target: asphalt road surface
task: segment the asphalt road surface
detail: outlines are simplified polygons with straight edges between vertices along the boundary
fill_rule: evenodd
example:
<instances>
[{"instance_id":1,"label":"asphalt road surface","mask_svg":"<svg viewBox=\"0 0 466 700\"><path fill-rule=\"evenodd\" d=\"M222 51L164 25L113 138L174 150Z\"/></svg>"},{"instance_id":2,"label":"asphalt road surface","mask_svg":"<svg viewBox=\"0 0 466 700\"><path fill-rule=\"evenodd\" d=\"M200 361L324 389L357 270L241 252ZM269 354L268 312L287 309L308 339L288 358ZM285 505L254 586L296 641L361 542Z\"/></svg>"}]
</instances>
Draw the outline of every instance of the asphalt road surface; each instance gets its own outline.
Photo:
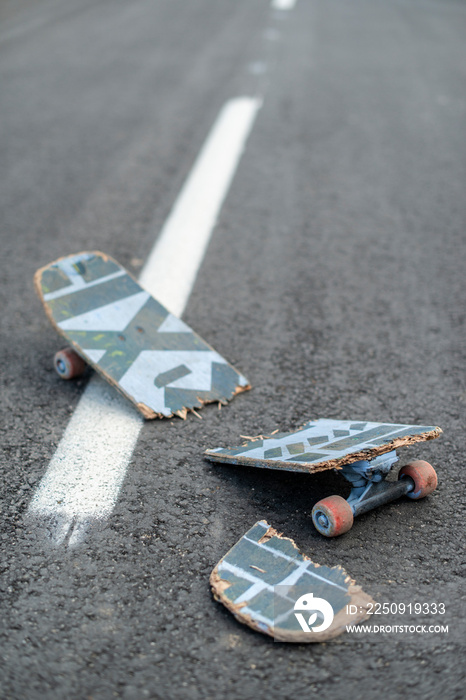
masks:
<instances>
[{"instance_id":1,"label":"asphalt road surface","mask_svg":"<svg viewBox=\"0 0 466 700\"><path fill-rule=\"evenodd\" d=\"M452 700L464 697L465 576L464 416L466 156L466 3L456 0L300 0L287 3L262 0L0 0L0 154L2 383L0 696L9 699L157 699L411 697ZM47 479L52 464L67 464L66 434L92 385L91 375L65 384L54 373L50 359L61 344L35 295L32 280L35 269L63 255L89 249L105 250L139 276L223 107L245 96L259 107L218 213L182 318L249 378L254 388L221 409L208 405L195 417L141 423L110 497L105 485L79 484L80 494L95 510L81 512L67 489L54 491ZM327 494L348 492L343 478L332 474L311 476L211 465L202 458L205 448L238 444L240 436L291 430L316 417L440 425L442 438L402 451L401 462L420 457L436 465L439 490L422 502L401 500L359 517L348 534L330 541L314 531L309 515L314 503ZM394 611L368 621L392 631L344 634L330 643L282 645L239 624L210 594L208 576L219 559L259 519L265 519L320 564L341 565L378 603L445 603L445 614ZM84 456L97 453L111 483L116 466L104 447L83 429L75 441ZM33 508L45 488L49 509Z\"/></svg>"}]
</instances>

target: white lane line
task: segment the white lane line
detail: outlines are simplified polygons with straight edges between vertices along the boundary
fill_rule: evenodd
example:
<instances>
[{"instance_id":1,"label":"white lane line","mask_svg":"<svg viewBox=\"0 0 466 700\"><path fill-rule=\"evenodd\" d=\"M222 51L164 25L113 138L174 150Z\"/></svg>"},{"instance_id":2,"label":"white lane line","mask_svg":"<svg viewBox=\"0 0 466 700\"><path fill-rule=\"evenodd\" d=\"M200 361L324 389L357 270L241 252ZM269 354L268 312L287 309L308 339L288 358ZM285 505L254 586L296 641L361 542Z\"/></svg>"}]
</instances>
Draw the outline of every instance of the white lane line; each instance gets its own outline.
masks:
<instances>
[{"instance_id":1,"label":"white lane line","mask_svg":"<svg viewBox=\"0 0 466 700\"><path fill-rule=\"evenodd\" d=\"M181 191L177 201L162 230L156 246L152 251L141 274L140 283L176 316L182 315L209 242L215 222L233 178L247 138L261 104L261 99L245 97L232 100L222 109L212 130L200 153L191 173Z\"/></svg>"},{"instance_id":2,"label":"white lane line","mask_svg":"<svg viewBox=\"0 0 466 700\"><path fill-rule=\"evenodd\" d=\"M296 1L297 0L272 0L271 6L273 9L286 11L291 10L295 7Z\"/></svg>"},{"instance_id":3,"label":"white lane line","mask_svg":"<svg viewBox=\"0 0 466 700\"><path fill-rule=\"evenodd\" d=\"M144 420L128 402L96 375L86 388L28 508L28 515L44 517L53 522L52 540L58 545L69 537L69 546L77 544L84 535L87 521L108 517L114 507ZM140 283L174 314L181 316L187 303L219 213L233 178L250 132L261 104L260 99L245 97L231 100L222 109L167 220L140 276Z\"/></svg>"}]
</instances>

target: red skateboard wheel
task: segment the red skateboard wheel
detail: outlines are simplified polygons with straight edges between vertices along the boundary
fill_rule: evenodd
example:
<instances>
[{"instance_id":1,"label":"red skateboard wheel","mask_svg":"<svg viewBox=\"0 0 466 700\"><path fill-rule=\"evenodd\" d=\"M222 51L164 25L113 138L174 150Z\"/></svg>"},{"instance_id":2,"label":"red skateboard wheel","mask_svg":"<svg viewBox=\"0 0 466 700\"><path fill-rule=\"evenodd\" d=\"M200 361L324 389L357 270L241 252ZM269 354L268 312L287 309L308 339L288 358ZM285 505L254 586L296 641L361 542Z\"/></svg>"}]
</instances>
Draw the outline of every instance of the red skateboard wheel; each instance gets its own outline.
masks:
<instances>
[{"instance_id":1,"label":"red skateboard wheel","mask_svg":"<svg viewBox=\"0 0 466 700\"><path fill-rule=\"evenodd\" d=\"M85 361L70 347L68 347L56 353L54 357L54 366L59 376L63 379L71 379L82 375L86 367Z\"/></svg>"},{"instance_id":2,"label":"red skateboard wheel","mask_svg":"<svg viewBox=\"0 0 466 700\"><path fill-rule=\"evenodd\" d=\"M436 472L432 466L427 461L417 460L410 463L401 468L399 473L398 478L408 477L412 479L414 483L414 489L406 495L413 500L420 499L430 494L436 489L438 481Z\"/></svg>"},{"instance_id":3,"label":"red skateboard wheel","mask_svg":"<svg viewBox=\"0 0 466 700\"><path fill-rule=\"evenodd\" d=\"M315 504L312 511L312 518L314 525L319 533L327 537L334 537L343 534L351 529L354 517L351 507L345 499L337 495L333 495L322 500Z\"/></svg>"}]
</instances>

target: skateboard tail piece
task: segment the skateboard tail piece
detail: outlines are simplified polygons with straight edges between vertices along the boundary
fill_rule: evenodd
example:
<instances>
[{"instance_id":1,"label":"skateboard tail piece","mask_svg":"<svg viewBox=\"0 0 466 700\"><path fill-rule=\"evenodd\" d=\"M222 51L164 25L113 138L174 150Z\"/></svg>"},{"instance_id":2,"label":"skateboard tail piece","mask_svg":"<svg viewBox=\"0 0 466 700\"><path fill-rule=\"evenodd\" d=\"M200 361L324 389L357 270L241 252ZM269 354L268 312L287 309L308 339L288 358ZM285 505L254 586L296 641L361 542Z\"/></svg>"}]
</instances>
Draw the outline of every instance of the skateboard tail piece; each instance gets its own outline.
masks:
<instances>
[{"instance_id":1,"label":"skateboard tail piece","mask_svg":"<svg viewBox=\"0 0 466 700\"><path fill-rule=\"evenodd\" d=\"M237 394L250 388L248 380L233 367L186 324L172 314L146 291L130 274L111 257L99 252L84 252L61 258L37 271L34 280L36 289L51 323L81 357L107 381L135 405L146 419L177 416L185 419L188 411L194 411L209 403L226 404Z\"/></svg>"}]
</instances>

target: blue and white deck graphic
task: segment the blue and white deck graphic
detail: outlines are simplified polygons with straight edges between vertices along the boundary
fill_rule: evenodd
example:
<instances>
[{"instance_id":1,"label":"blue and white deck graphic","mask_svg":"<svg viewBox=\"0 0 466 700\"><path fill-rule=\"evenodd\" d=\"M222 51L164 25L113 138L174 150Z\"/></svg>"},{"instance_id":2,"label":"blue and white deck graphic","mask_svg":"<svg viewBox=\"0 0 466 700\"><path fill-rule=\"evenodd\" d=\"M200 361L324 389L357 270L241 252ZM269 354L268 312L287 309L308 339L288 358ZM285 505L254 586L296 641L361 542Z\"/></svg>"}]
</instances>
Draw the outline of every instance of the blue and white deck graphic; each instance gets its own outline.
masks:
<instances>
[{"instance_id":1,"label":"blue and white deck graphic","mask_svg":"<svg viewBox=\"0 0 466 700\"><path fill-rule=\"evenodd\" d=\"M403 446L438 437L442 432L440 428L433 426L420 426L401 424L378 423L366 421L350 421L327 419L319 419L308 423L298 430L287 433L279 433L266 438L253 439L239 447L210 449L205 452L206 459L213 461L292 471L313 472L331 468L340 468L346 464L365 459L369 460Z\"/></svg>"},{"instance_id":2,"label":"blue and white deck graphic","mask_svg":"<svg viewBox=\"0 0 466 700\"><path fill-rule=\"evenodd\" d=\"M136 405L146 418L169 417L175 414L185 417L187 410L201 407L206 402L227 402L237 393L249 388L248 380L233 368L182 321L172 314L137 283L118 263L102 253L85 252L61 259L38 271L36 278L36 287L51 321L57 329L89 363Z\"/></svg>"},{"instance_id":3,"label":"blue and white deck graphic","mask_svg":"<svg viewBox=\"0 0 466 700\"><path fill-rule=\"evenodd\" d=\"M219 562L211 574L210 581L214 597L225 605L238 620L263 633L273 636L277 641L300 642L310 642L325 641L342 633L348 624L354 624L366 618L368 606L374 602L348 575L341 567L328 567L317 564L299 552L293 541L280 535L265 521L258 521ZM304 609L296 604L304 597L314 603L316 628L306 626L311 608L306 611L305 620L295 612ZM326 608L331 605L331 618L325 621Z\"/></svg>"}]
</instances>

